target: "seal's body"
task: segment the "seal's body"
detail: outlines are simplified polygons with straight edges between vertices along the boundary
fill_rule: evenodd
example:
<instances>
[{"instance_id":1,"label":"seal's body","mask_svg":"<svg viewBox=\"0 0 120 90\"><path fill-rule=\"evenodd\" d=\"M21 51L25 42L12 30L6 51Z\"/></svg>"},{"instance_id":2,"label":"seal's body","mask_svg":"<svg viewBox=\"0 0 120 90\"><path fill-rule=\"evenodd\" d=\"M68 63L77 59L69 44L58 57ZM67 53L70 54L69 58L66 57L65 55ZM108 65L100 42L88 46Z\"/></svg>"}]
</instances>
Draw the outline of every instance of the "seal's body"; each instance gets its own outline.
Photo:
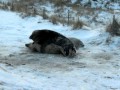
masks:
<instances>
[{"instance_id":1,"label":"seal's body","mask_svg":"<svg viewBox=\"0 0 120 90\"><path fill-rule=\"evenodd\" d=\"M84 45L82 41L76 38L71 37L67 38L73 43L76 49L79 49L80 47L84 47Z\"/></svg>"}]
</instances>

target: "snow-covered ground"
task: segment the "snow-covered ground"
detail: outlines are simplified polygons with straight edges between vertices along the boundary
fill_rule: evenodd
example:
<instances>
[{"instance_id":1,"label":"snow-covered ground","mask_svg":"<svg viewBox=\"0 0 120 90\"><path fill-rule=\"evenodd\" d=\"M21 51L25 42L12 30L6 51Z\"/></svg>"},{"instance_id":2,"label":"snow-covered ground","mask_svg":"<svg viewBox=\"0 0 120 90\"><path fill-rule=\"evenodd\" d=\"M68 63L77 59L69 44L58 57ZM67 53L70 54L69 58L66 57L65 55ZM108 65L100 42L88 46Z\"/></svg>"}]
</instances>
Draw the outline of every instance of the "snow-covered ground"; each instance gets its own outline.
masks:
<instances>
[{"instance_id":1,"label":"snow-covered ground","mask_svg":"<svg viewBox=\"0 0 120 90\"><path fill-rule=\"evenodd\" d=\"M18 12L17 14L12 12L6 11L0 11L0 90L120 90L120 37L116 37L110 38L108 34L104 32L104 25L103 27L95 28L89 27L79 30L71 30L71 27L59 25L54 25L50 23L46 20L44 20L40 17L28 17L23 19L19 16ZM33 30L40 29L45 29L43 28L54 30L68 37L75 37L81 40L82 40L86 47L78 49L76 57L72 58L64 57L61 55L46 54L34 53L29 50L25 47L25 44L30 42L29 37ZM110 42L106 43L106 41L107 40Z\"/></svg>"}]
</instances>

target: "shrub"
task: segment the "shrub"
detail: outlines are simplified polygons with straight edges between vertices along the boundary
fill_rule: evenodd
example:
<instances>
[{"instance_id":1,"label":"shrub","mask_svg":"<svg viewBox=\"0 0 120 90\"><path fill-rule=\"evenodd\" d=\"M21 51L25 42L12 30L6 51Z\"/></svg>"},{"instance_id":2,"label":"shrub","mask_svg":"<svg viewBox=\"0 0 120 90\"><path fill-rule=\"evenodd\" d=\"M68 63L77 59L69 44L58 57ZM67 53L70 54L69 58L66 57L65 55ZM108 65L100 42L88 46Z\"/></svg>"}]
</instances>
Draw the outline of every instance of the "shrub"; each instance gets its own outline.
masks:
<instances>
[{"instance_id":1,"label":"shrub","mask_svg":"<svg viewBox=\"0 0 120 90\"><path fill-rule=\"evenodd\" d=\"M120 37L120 25L115 18L115 16L113 16L113 20L112 23L107 26L106 31L110 33L112 35L119 35Z\"/></svg>"},{"instance_id":2,"label":"shrub","mask_svg":"<svg viewBox=\"0 0 120 90\"><path fill-rule=\"evenodd\" d=\"M51 22L54 24L58 24L58 19L56 15L52 15L49 19L50 19L50 23Z\"/></svg>"},{"instance_id":3,"label":"shrub","mask_svg":"<svg viewBox=\"0 0 120 90\"><path fill-rule=\"evenodd\" d=\"M79 20L73 24L73 29L79 29L83 27L84 23L81 21Z\"/></svg>"},{"instance_id":4,"label":"shrub","mask_svg":"<svg viewBox=\"0 0 120 90\"><path fill-rule=\"evenodd\" d=\"M49 16L48 16L46 12L47 12L45 8L44 7L42 15L43 19L48 19Z\"/></svg>"}]
</instances>

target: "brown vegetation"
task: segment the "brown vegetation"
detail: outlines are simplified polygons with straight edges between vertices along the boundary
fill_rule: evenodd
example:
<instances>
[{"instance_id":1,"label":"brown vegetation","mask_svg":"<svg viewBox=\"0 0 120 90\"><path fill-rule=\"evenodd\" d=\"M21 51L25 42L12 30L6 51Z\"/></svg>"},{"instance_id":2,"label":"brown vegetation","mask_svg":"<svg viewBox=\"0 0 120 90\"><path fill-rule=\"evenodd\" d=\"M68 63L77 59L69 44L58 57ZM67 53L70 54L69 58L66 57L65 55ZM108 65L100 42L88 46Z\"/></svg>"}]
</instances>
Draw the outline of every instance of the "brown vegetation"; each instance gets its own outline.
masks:
<instances>
[{"instance_id":1,"label":"brown vegetation","mask_svg":"<svg viewBox=\"0 0 120 90\"><path fill-rule=\"evenodd\" d=\"M20 12L22 17L33 16L38 15L43 17L43 19L47 19L54 24L56 24L60 23L64 25L69 25L73 26L73 29L80 29L84 24L84 22L79 20L75 20L81 16L85 15L89 15L93 16L94 15L96 10L102 11L102 9L95 9L88 7L85 8L82 4L81 5L79 0L78 0L74 3L71 2L71 0L11 0L14 2L10 3L4 3L0 2L0 8L6 10L8 10L16 12ZM54 9L54 11L50 12L45 9L45 7L40 7L44 5L44 4L46 5L50 3L52 3L52 5ZM65 6L72 8L72 10L68 10L68 12L64 11L66 10ZM92 18L94 19L93 20L97 17L96 16ZM116 32L119 33L120 35L120 32ZM108 27L111 28L111 26ZM108 32L110 31L108 30L107 30ZM113 25L112 27L114 27ZM75 17L76 16L78 17Z\"/></svg>"},{"instance_id":2,"label":"brown vegetation","mask_svg":"<svg viewBox=\"0 0 120 90\"><path fill-rule=\"evenodd\" d=\"M79 20L73 24L73 30L76 29L80 29L84 26L82 25L86 25L81 21Z\"/></svg>"},{"instance_id":3,"label":"brown vegetation","mask_svg":"<svg viewBox=\"0 0 120 90\"><path fill-rule=\"evenodd\" d=\"M115 20L115 16L114 14L112 23L107 26L106 31L110 33L110 34L114 36L115 35L119 35L120 37L120 25L116 19Z\"/></svg>"}]
</instances>

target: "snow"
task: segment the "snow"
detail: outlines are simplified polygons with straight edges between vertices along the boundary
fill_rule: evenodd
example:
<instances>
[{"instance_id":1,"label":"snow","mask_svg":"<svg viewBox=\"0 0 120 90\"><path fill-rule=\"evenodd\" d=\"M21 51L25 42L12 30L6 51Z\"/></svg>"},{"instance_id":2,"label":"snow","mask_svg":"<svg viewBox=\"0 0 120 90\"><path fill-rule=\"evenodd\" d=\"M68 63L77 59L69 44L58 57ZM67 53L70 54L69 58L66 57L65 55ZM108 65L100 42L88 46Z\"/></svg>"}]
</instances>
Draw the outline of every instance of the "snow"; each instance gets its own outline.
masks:
<instances>
[{"instance_id":1,"label":"snow","mask_svg":"<svg viewBox=\"0 0 120 90\"><path fill-rule=\"evenodd\" d=\"M16 13L8 11L4 11L0 10L0 45L0 89L9 90L120 90L120 37L113 37L107 45L106 41L110 35L106 33L105 33L103 29L104 25L101 29L101 27L83 27L83 29L77 30L72 30L70 26L62 26L61 24L57 25L54 25L38 16L34 17L31 17L21 18L19 13ZM44 29L44 28L53 30L58 32L68 37L74 37L79 39L82 40L86 47L78 49L76 57L72 58L64 57L62 55L42 54L37 53L33 53L25 47L25 44L30 42L29 37L32 32L33 31L37 29ZM98 16L103 18L106 14L107 13L103 13Z\"/></svg>"},{"instance_id":2,"label":"snow","mask_svg":"<svg viewBox=\"0 0 120 90\"><path fill-rule=\"evenodd\" d=\"M0 0L2 2L11 2L11 0Z\"/></svg>"}]
</instances>

